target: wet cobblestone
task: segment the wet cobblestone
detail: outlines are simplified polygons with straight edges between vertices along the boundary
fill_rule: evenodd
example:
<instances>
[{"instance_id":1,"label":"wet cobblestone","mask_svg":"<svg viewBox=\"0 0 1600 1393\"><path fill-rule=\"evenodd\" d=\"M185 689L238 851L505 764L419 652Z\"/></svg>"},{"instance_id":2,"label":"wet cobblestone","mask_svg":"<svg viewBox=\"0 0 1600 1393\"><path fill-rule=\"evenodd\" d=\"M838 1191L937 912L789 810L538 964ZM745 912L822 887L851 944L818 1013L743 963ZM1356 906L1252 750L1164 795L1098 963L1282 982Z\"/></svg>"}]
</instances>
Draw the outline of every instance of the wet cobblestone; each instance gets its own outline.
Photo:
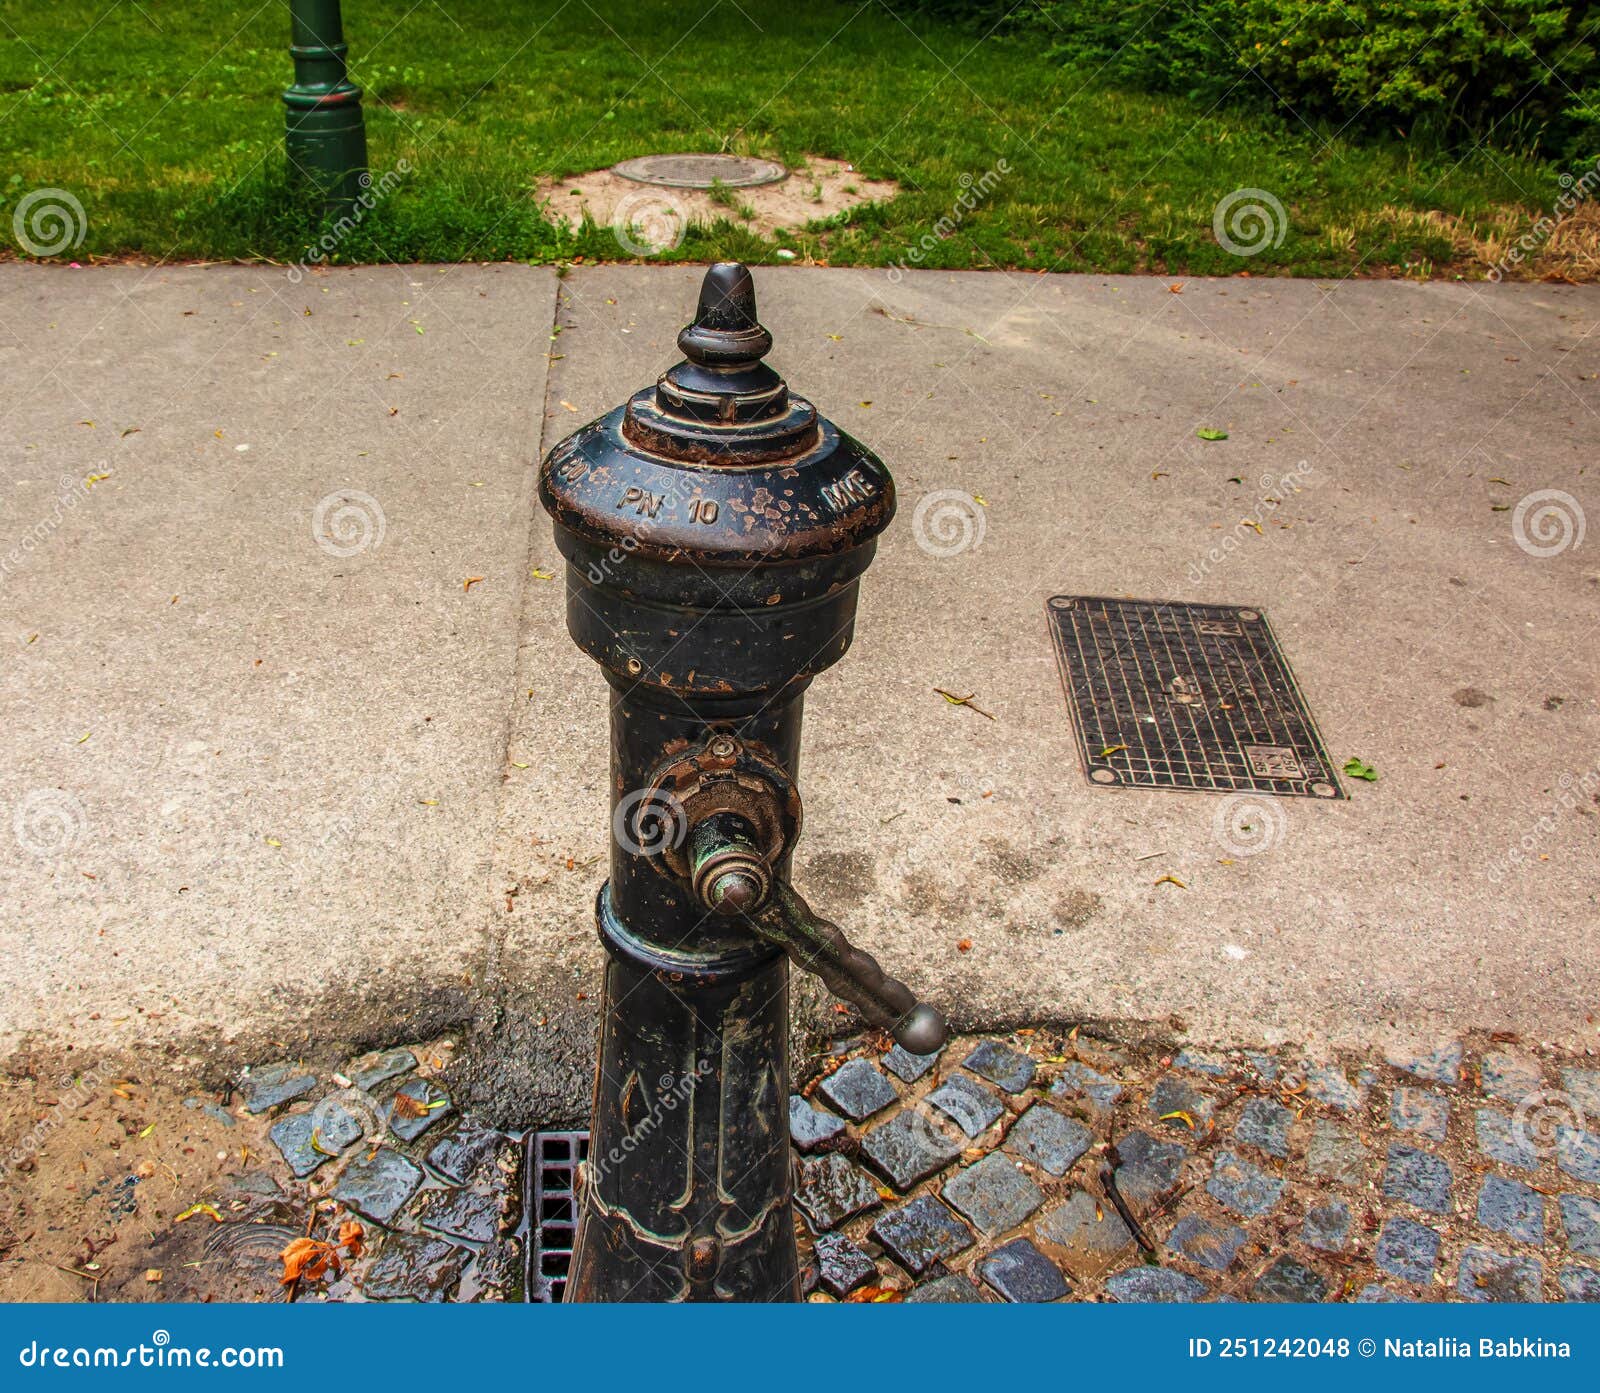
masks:
<instances>
[{"instance_id":1,"label":"wet cobblestone","mask_svg":"<svg viewBox=\"0 0 1600 1393\"><path fill-rule=\"evenodd\" d=\"M332 1238L341 1220L356 1216L364 1227L363 1249L334 1281L302 1291L299 1300L499 1300L515 1295L520 1279L518 1144L515 1138L460 1117L449 1092L436 1077L447 1065L452 1044L443 1041L370 1053L329 1072L283 1063L250 1070L237 1083L240 1104L271 1119L266 1133L292 1180L283 1188L262 1174L254 1188L218 1197L225 1218L214 1235L218 1252L232 1252L237 1233L259 1263L264 1298L279 1294L275 1237L262 1250L263 1214L288 1233Z\"/></svg>"},{"instance_id":2,"label":"wet cobblestone","mask_svg":"<svg viewBox=\"0 0 1600 1393\"><path fill-rule=\"evenodd\" d=\"M898 1097L861 1125L847 1122L830 1146L855 1147L886 1183L881 1208L840 1221L836 1230L876 1256L871 1289L898 1291L905 1300L1271 1301L1600 1300L1600 1121L1583 1107L1600 1074L1506 1042L1441 1041L1385 1053L1309 1058L1295 1051L1188 1050L1172 1056L1025 1030L994 1041L959 1039L912 1077L858 1040L840 1051L876 1060ZM1026 1084L1012 1056L1021 1054L1035 1064ZM934 1102L935 1095L968 1125L958 1128ZM888 1167L873 1154L917 1158Z\"/></svg>"},{"instance_id":3,"label":"wet cobblestone","mask_svg":"<svg viewBox=\"0 0 1600 1393\"><path fill-rule=\"evenodd\" d=\"M810 1301L865 1300L885 1290L915 1302L1055 1301L1600 1300L1600 1117L1591 1111L1600 1071L1504 1041L1460 1041L1366 1056L1196 1049L1173 1056L1042 1031L957 1039L936 1056L914 1056L864 1037L845 1043L791 1103L805 1285ZM286 1187L272 1203L273 1223L303 1228L307 1202L337 1200L364 1217L368 1251L318 1298L396 1300L493 1299L515 1293L517 1143L460 1115L425 1045L367 1055L331 1073L272 1063L241 1078L238 1105L258 1104Z\"/></svg>"}]
</instances>

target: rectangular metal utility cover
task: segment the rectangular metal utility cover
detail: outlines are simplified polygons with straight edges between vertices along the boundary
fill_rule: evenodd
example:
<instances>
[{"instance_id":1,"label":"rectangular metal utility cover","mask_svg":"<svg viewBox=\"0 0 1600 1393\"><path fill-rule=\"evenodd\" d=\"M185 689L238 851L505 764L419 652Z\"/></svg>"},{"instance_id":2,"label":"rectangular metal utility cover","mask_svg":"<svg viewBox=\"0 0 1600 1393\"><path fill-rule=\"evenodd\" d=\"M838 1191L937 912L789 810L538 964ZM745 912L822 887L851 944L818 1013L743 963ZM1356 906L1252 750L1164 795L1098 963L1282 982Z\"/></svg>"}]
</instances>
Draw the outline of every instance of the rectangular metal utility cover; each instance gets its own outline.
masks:
<instances>
[{"instance_id":1,"label":"rectangular metal utility cover","mask_svg":"<svg viewBox=\"0 0 1600 1393\"><path fill-rule=\"evenodd\" d=\"M1229 792L1243 791L1327 798L1343 796L1314 722L1263 613L1252 608L1059 595L1047 601L1050 629L1086 775L1101 786Z\"/></svg>"}]
</instances>

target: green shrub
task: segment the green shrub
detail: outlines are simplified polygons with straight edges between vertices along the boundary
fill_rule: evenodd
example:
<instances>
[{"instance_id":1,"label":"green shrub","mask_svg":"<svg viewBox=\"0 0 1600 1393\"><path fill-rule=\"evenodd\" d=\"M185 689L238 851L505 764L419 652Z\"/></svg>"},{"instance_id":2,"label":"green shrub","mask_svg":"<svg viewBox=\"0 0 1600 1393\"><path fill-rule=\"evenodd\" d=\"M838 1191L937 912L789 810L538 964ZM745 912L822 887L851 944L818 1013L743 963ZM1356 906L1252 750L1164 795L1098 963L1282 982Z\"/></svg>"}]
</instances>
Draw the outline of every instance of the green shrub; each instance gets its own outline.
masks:
<instances>
[{"instance_id":1,"label":"green shrub","mask_svg":"<svg viewBox=\"0 0 1600 1393\"><path fill-rule=\"evenodd\" d=\"M1492 10L1470 0L1246 0L1241 7L1241 62L1252 66L1297 109L1339 121L1407 124L1421 119L1445 135L1465 130L1486 135L1548 127L1560 132L1570 91L1597 73L1593 37L1600 19L1591 5L1554 6L1546 0L1496 0Z\"/></svg>"},{"instance_id":2,"label":"green shrub","mask_svg":"<svg viewBox=\"0 0 1600 1393\"><path fill-rule=\"evenodd\" d=\"M968 21L984 30L1021 31L1057 58L1103 80L1187 96L1208 106L1223 102L1275 106L1288 115L1368 134L1403 133L1449 142L1486 138L1495 144L1531 146L1572 157L1600 154L1600 3L1553 4L1548 0L1496 0L1490 8L1470 0L1046 0L1028 7L1013 0L897 0L897 6Z\"/></svg>"}]
</instances>

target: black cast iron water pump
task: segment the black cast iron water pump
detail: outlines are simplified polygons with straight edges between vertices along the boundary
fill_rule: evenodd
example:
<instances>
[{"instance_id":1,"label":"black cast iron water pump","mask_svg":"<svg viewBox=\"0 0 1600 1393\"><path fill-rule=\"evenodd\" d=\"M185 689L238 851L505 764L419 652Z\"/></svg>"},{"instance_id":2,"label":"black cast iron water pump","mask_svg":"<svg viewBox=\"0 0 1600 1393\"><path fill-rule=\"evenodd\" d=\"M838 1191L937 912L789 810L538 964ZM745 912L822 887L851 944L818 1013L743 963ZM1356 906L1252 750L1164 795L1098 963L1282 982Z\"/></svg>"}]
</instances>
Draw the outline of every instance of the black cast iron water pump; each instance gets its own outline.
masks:
<instances>
[{"instance_id":1,"label":"black cast iron water pump","mask_svg":"<svg viewBox=\"0 0 1600 1393\"><path fill-rule=\"evenodd\" d=\"M812 972L910 1051L927 1054L944 1042L945 1020L811 909L789 884L790 858L802 823L796 771L804 693L812 678L843 656L851 640L859 580L894 512L894 485L882 461L798 398L763 360L773 341L757 318L751 272L731 262L707 270L695 319L677 338L686 358L629 401L560 442L543 461L539 490L566 562L568 630L611 683L611 876L599 893L596 917L608 957L589 1157L583 1175L580 1224L568 1301L797 1300L799 1289L790 1179L787 988L790 961Z\"/></svg>"}]
</instances>

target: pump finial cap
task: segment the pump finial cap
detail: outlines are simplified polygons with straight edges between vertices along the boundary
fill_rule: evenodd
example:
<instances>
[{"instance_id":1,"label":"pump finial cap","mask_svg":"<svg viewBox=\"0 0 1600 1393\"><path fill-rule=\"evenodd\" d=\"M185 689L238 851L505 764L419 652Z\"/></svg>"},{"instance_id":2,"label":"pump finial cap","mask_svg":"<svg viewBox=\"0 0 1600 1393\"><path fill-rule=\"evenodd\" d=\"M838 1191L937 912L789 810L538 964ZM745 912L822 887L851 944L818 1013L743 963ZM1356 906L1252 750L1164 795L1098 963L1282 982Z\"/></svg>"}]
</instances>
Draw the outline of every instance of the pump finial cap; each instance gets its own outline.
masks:
<instances>
[{"instance_id":1,"label":"pump finial cap","mask_svg":"<svg viewBox=\"0 0 1600 1393\"><path fill-rule=\"evenodd\" d=\"M772 336L758 321L754 282L748 267L736 262L718 262L709 267L703 281L694 322L684 328L678 336L678 346L689 360L703 366L722 367L753 366L772 349Z\"/></svg>"}]
</instances>

